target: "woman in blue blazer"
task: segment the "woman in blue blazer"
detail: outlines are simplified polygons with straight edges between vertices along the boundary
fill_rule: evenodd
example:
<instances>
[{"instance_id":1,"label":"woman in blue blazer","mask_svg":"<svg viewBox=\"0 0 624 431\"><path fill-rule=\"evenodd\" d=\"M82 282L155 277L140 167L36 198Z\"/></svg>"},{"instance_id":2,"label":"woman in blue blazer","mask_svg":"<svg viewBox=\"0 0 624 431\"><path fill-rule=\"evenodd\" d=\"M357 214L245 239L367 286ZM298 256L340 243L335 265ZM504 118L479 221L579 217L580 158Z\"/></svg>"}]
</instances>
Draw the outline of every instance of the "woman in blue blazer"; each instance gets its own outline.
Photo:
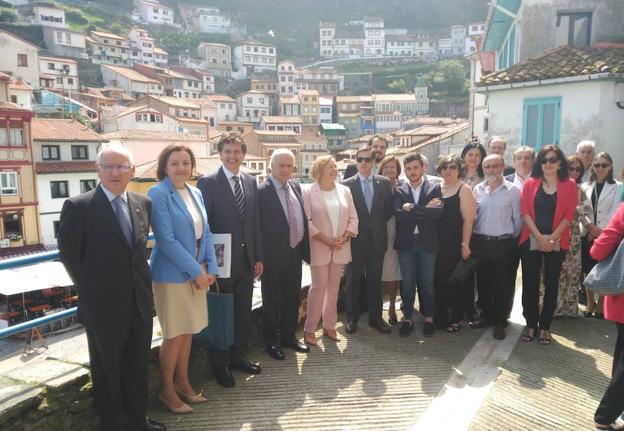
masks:
<instances>
[{"instance_id":1,"label":"woman in blue blazer","mask_svg":"<svg viewBox=\"0 0 624 431\"><path fill-rule=\"evenodd\" d=\"M206 290L215 280L217 269L214 247L201 192L196 188L186 183L195 168L195 156L189 147L174 143L163 150L158 158L157 177L161 182L147 192L152 201L152 226L156 242L151 255L151 268L155 305L164 339L160 349L160 368L163 386L157 397L174 413L190 413L194 410L187 403L199 403L207 401L204 397L197 395L190 384L188 377L188 365L193 334L199 332L208 325Z\"/></svg>"}]
</instances>

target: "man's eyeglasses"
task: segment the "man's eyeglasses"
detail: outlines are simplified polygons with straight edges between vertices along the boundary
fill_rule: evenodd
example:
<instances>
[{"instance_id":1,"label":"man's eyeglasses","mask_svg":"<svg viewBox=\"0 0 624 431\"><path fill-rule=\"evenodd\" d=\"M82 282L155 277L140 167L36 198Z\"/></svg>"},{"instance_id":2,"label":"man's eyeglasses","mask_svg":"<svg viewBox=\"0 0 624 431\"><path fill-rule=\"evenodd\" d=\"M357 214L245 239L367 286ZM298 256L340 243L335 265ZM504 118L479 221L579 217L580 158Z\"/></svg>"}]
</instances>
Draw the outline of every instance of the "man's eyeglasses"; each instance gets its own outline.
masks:
<instances>
[{"instance_id":1,"label":"man's eyeglasses","mask_svg":"<svg viewBox=\"0 0 624 431\"><path fill-rule=\"evenodd\" d=\"M452 164L449 165L442 165L440 166L440 170L449 170L447 169L453 170L457 170L459 166Z\"/></svg>"},{"instance_id":2,"label":"man's eyeglasses","mask_svg":"<svg viewBox=\"0 0 624 431\"><path fill-rule=\"evenodd\" d=\"M97 165L105 172L107 173L111 173L115 171L116 170L121 173L128 173L131 169L132 165L120 165L102 164Z\"/></svg>"},{"instance_id":3,"label":"man's eyeglasses","mask_svg":"<svg viewBox=\"0 0 624 431\"><path fill-rule=\"evenodd\" d=\"M357 157L356 160L359 163L364 163L362 162L368 163L372 162L373 158L374 157Z\"/></svg>"},{"instance_id":4,"label":"man's eyeglasses","mask_svg":"<svg viewBox=\"0 0 624 431\"><path fill-rule=\"evenodd\" d=\"M491 165L487 164L489 165L482 165L483 169L495 169L500 167L502 165L497 164Z\"/></svg>"},{"instance_id":5,"label":"man's eyeglasses","mask_svg":"<svg viewBox=\"0 0 624 431\"><path fill-rule=\"evenodd\" d=\"M544 158L541 162L542 165L549 164L555 164L559 162L559 158L557 157L550 157L548 158Z\"/></svg>"},{"instance_id":6,"label":"man's eyeglasses","mask_svg":"<svg viewBox=\"0 0 624 431\"><path fill-rule=\"evenodd\" d=\"M606 169L612 166L611 165L610 163L594 163L593 166L596 169L603 168L601 169Z\"/></svg>"}]
</instances>

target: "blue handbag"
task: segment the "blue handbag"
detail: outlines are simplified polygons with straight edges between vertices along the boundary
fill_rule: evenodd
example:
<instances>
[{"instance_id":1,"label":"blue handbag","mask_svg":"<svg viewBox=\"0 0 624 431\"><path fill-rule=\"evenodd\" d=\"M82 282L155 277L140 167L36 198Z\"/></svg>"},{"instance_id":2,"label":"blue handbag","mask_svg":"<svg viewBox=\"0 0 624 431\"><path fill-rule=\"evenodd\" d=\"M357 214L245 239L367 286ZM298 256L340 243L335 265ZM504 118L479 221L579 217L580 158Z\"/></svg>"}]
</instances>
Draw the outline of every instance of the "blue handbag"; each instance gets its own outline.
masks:
<instances>
[{"instance_id":1,"label":"blue handbag","mask_svg":"<svg viewBox=\"0 0 624 431\"><path fill-rule=\"evenodd\" d=\"M217 282L215 281L216 291L207 291L207 297L209 322L208 326L199 333L193 336L193 341L206 349L228 350L234 343L234 301L232 293L222 293Z\"/></svg>"},{"instance_id":2,"label":"blue handbag","mask_svg":"<svg viewBox=\"0 0 624 431\"><path fill-rule=\"evenodd\" d=\"M615 252L604 260L597 263L584 280L584 286L594 292L600 295L617 295L624 294L624 241L622 241Z\"/></svg>"}]
</instances>

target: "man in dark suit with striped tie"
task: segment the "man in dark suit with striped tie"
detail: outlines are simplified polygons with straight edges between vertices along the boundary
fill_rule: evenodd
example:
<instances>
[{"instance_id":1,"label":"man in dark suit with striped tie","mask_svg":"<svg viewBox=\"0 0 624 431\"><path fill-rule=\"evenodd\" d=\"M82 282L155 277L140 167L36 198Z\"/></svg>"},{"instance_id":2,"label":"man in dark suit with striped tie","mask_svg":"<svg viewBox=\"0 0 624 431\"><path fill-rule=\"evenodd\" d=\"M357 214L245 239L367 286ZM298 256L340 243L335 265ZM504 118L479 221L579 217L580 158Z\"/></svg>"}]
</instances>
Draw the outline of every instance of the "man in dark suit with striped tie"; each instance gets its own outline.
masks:
<instances>
[{"instance_id":1,"label":"man in dark suit with striped tie","mask_svg":"<svg viewBox=\"0 0 624 431\"><path fill-rule=\"evenodd\" d=\"M302 261L310 262L309 236L307 219L304 209L300 185L291 179L295 165L295 156L290 150L281 148L275 150L271 156L271 176L258 186L258 198L264 243L272 245L264 249L264 272L262 276L262 294L263 338L267 353L274 359L281 360L285 358L282 347L287 347L299 352L308 353L310 347L297 340L295 333L298 323L302 273Z\"/></svg>"},{"instance_id":2,"label":"man in dark suit with striped tie","mask_svg":"<svg viewBox=\"0 0 624 431\"><path fill-rule=\"evenodd\" d=\"M250 362L246 356L246 348L250 338L252 300L254 277L261 277L263 270L263 254L260 221L257 197L257 186L255 178L239 170L247 151L247 146L242 136L236 133L230 133L222 136L217 145L222 164L217 172L198 179L197 187L202 191L209 223L212 233L225 233L231 235L231 269L229 278L219 278L218 282L222 292L234 294L234 344L229 351L213 350L212 361L217 380L222 386L231 387L235 384L231 369L237 369L249 374L258 374L262 371L258 364Z\"/></svg>"}]
</instances>

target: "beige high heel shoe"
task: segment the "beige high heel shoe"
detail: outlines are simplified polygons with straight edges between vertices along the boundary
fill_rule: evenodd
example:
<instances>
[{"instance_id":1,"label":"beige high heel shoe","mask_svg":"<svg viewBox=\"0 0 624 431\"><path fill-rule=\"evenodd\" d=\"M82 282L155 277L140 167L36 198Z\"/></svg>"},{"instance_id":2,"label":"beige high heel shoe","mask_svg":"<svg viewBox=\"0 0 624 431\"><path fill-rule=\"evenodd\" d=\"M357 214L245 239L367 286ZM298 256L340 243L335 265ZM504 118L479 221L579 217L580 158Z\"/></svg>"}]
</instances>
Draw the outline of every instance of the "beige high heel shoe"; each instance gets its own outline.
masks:
<instances>
[{"instance_id":1,"label":"beige high heel shoe","mask_svg":"<svg viewBox=\"0 0 624 431\"><path fill-rule=\"evenodd\" d=\"M332 331L325 329L323 331L323 335L335 342L339 342L340 340L340 339L337 334L336 330L332 330Z\"/></svg>"},{"instance_id":2,"label":"beige high heel shoe","mask_svg":"<svg viewBox=\"0 0 624 431\"><path fill-rule=\"evenodd\" d=\"M185 401L190 404L199 404L207 402L209 400L204 397L200 395L194 394L191 395L187 394L182 391L177 387L175 389L178 395Z\"/></svg>"},{"instance_id":3,"label":"beige high heel shoe","mask_svg":"<svg viewBox=\"0 0 624 431\"><path fill-rule=\"evenodd\" d=\"M193 412L194 410L188 405L184 403L183 402L181 406L177 407L170 405L164 398L161 392L158 393L158 398L161 403L172 413L177 414L188 414Z\"/></svg>"},{"instance_id":4,"label":"beige high heel shoe","mask_svg":"<svg viewBox=\"0 0 624 431\"><path fill-rule=\"evenodd\" d=\"M310 346L318 346L315 334L313 333L309 333L304 331L304 343Z\"/></svg>"}]
</instances>

